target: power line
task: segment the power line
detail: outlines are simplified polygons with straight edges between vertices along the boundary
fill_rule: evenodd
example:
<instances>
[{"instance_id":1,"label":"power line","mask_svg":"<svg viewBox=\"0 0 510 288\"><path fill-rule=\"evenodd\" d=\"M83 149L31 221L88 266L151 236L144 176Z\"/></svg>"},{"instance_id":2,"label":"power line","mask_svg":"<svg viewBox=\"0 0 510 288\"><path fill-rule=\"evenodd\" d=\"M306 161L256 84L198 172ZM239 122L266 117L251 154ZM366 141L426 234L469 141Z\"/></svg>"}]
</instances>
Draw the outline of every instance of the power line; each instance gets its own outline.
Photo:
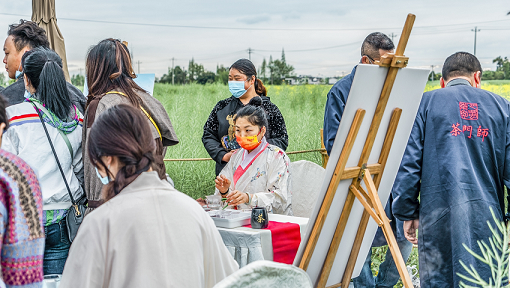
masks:
<instances>
[{"instance_id":1,"label":"power line","mask_svg":"<svg viewBox=\"0 0 510 288\"><path fill-rule=\"evenodd\" d=\"M379 27L373 28L271 28L249 27L236 27L214 26L200 26L186 25L164 24L151 23L131 22L112 21L102 20L96 20L72 18L59 17L56 19L61 20L97 23L114 24L127 25L146 26L161 27L178 28L201 29L232 30L268 31L355 31L378 30L384 30L399 29L402 27L389 27L383 28ZM497 20L476 22L452 24L421 26L415 26L414 29L431 28L439 27L439 28L455 26L472 25L510 21L510 19L506 19L502 20ZM0 13L0 15L18 16L25 17L32 17L28 15L11 13Z\"/></svg>"}]
</instances>

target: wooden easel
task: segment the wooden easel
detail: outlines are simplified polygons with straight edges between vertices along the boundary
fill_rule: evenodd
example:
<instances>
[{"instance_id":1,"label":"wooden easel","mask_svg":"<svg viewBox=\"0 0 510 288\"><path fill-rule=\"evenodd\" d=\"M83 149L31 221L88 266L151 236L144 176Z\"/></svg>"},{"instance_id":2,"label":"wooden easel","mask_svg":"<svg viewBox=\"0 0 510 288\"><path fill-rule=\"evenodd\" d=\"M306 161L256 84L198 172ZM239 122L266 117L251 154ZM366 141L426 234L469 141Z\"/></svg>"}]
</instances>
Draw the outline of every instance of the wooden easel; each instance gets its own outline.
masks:
<instances>
[{"instance_id":1,"label":"wooden easel","mask_svg":"<svg viewBox=\"0 0 510 288\"><path fill-rule=\"evenodd\" d=\"M412 283L383 206L377 192L393 141L402 110L396 107L393 111L378 162L374 164L367 164L397 73L399 69L405 67L408 62L408 58L403 56L415 19L415 15L409 13L401 35L400 40L395 53L381 57L377 64L389 68L386 78L357 167L345 167L350 154L366 111L362 109L357 110L334 172L301 259L299 267L306 271L307 269L340 181L347 179L353 179L339 220L318 280L317 288L325 288L355 199L358 199L365 208L360 223L341 283L327 287L348 287L365 233L369 218L372 217L378 225L382 228L401 278L405 288L413 288ZM365 182L366 192L361 185L361 181Z\"/></svg>"}]
</instances>

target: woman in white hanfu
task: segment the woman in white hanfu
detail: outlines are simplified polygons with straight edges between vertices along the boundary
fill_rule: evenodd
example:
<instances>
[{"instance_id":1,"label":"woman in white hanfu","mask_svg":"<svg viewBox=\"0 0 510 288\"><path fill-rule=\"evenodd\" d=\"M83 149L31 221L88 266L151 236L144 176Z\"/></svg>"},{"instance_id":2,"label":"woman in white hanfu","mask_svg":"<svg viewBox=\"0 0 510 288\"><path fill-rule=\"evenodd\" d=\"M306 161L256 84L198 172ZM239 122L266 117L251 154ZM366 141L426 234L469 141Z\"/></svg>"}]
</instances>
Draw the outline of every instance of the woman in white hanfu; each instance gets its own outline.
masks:
<instances>
[{"instance_id":1,"label":"woman in white hanfu","mask_svg":"<svg viewBox=\"0 0 510 288\"><path fill-rule=\"evenodd\" d=\"M238 111L234 119L236 140L242 148L236 151L215 181L217 194L227 198L227 202L232 208L247 209L257 206L266 208L270 212L278 214L292 215L289 158L283 150L267 142L264 136L267 131L267 121L266 114L261 105L261 97L254 97L247 106Z\"/></svg>"},{"instance_id":2,"label":"woman in white hanfu","mask_svg":"<svg viewBox=\"0 0 510 288\"><path fill-rule=\"evenodd\" d=\"M229 275L238 270L238 265L225 246L220 235L211 218L192 198L176 190L165 180L161 180L157 172L152 170L156 155L156 145L146 117L139 109L129 105L122 104L111 107L100 115L96 120L90 131L87 147L91 161L101 182L105 184L103 195L107 201L85 217L70 250L69 256L66 262L60 287L81 287L85 288L104 287L174 287L207 288L212 287Z\"/></svg>"}]
</instances>

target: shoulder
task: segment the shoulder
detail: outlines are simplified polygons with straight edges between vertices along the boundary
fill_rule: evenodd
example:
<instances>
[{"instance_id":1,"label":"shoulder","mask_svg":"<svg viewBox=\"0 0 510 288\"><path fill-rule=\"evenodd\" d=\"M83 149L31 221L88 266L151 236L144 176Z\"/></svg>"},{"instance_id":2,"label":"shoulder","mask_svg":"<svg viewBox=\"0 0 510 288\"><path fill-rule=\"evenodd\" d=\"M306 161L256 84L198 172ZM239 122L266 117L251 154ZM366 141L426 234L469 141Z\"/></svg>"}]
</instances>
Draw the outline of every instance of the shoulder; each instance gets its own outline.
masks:
<instances>
[{"instance_id":1,"label":"shoulder","mask_svg":"<svg viewBox=\"0 0 510 288\"><path fill-rule=\"evenodd\" d=\"M25 89L23 81L18 80L12 84L6 87L1 91L1 95L5 97L11 106L12 105L22 102L24 99L24 93Z\"/></svg>"},{"instance_id":2,"label":"shoulder","mask_svg":"<svg viewBox=\"0 0 510 288\"><path fill-rule=\"evenodd\" d=\"M31 104L27 102L23 102L18 104L13 105L6 108L6 111L9 118L9 123L10 127L15 127L26 123L39 122L40 120L35 110Z\"/></svg>"},{"instance_id":3,"label":"shoulder","mask_svg":"<svg viewBox=\"0 0 510 288\"><path fill-rule=\"evenodd\" d=\"M275 156L275 158L280 159L284 159L286 163L287 162L290 162L288 157L284 150L280 148L277 146L271 144L265 149Z\"/></svg>"},{"instance_id":4,"label":"shoulder","mask_svg":"<svg viewBox=\"0 0 510 288\"><path fill-rule=\"evenodd\" d=\"M221 100L218 102L217 103L213 109L213 111L218 111L223 109L233 102L233 97L231 97Z\"/></svg>"},{"instance_id":5,"label":"shoulder","mask_svg":"<svg viewBox=\"0 0 510 288\"><path fill-rule=\"evenodd\" d=\"M103 107L103 109L106 109L111 107L117 105L125 103L129 103L129 100L125 97L121 95L113 93L111 94L107 94L103 96L102 97L97 105Z\"/></svg>"},{"instance_id":6,"label":"shoulder","mask_svg":"<svg viewBox=\"0 0 510 288\"><path fill-rule=\"evenodd\" d=\"M281 113L279 109L276 104L272 103L269 98L270 97L262 96L261 95L262 101L262 105L261 105L269 114L274 113Z\"/></svg>"},{"instance_id":7,"label":"shoulder","mask_svg":"<svg viewBox=\"0 0 510 288\"><path fill-rule=\"evenodd\" d=\"M82 92L82 91L77 88L77 87L72 84L68 82L66 82L67 88L69 92L73 95L79 97L77 98L81 98L85 99L85 97Z\"/></svg>"}]
</instances>

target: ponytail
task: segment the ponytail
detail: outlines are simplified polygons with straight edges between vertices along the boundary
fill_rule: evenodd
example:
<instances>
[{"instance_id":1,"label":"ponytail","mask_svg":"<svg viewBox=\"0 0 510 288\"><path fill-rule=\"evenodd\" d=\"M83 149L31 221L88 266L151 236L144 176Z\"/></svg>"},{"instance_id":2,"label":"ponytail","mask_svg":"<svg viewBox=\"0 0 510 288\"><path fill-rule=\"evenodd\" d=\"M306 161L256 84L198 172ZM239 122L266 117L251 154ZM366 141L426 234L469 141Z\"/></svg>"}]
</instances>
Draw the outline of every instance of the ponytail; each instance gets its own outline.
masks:
<instances>
[{"instance_id":1,"label":"ponytail","mask_svg":"<svg viewBox=\"0 0 510 288\"><path fill-rule=\"evenodd\" d=\"M255 81L255 90L257 94L257 95L262 96L267 96L267 92L266 88L263 84L263 83L260 79L256 78Z\"/></svg>"},{"instance_id":2,"label":"ponytail","mask_svg":"<svg viewBox=\"0 0 510 288\"><path fill-rule=\"evenodd\" d=\"M22 65L25 76L36 90L36 94L41 102L61 120L65 121L69 115L73 106L69 94L62 66L62 61L55 51L45 48L37 48L24 54L22 58Z\"/></svg>"}]
</instances>

